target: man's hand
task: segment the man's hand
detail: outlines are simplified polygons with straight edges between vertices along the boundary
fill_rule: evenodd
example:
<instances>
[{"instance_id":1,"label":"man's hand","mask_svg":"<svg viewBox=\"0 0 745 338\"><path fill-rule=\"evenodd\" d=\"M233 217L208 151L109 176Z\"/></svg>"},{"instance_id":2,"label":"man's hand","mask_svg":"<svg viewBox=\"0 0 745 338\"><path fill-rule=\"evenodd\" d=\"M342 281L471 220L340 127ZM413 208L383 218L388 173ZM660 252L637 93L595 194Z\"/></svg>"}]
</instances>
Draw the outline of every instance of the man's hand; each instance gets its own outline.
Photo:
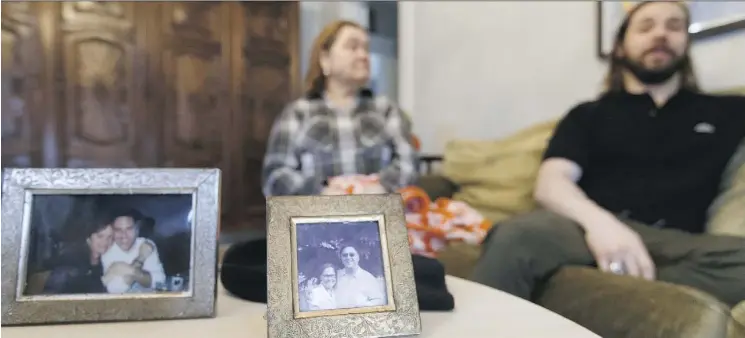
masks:
<instances>
[{"instance_id":1,"label":"man's hand","mask_svg":"<svg viewBox=\"0 0 745 338\"><path fill-rule=\"evenodd\" d=\"M133 280L136 273L136 269L131 265L124 262L116 262L111 265L102 278L102 282L105 284L109 284L115 277L122 277L126 284L132 284Z\"/></svg>"},{"instance_id":2,"label":"man's hand","mask_svg":"<svg viewBox=\"0 0 745 338\"><path fill-rule=\"evenodd\" d=\"M154 250L154 245L149 241L147 240L140 246L138 256L136 260L143 262L152 254Z\"/></svg>"},{"instance_id":3,"label":"man's hand","mask_svg":"<svg viewBox=\"0 0 745 338\"><path fill-rule=\"evenodd\" d=\"M582 176L582 168L575 162L561 158L552 158L545 161L540 168L536 184L535 197L537 201L548 209L563 216L578 222L585 231L585 239L600 268L604 271L610 271L612 264L625 266L625 273L651 280L655 278L655 267L639 235L619 220L611 213L599 206L589 199L576 183Z\"/></svg>"},{"instance_id":4,"label":"man's hand","mask_svg":"<svg viewBox=\"0 0 745 338\"><path fill-rule=\"evenodd\" d=\"M583 225L586 231L585 238L589 248L595 258L600 269L607 272L611 272L611 264L623 264L626 274L650 280L655 280L655 266L646 248L639 235L625 224L612 215L608 214L599 216Z\"/></svg>"}]
</instances>

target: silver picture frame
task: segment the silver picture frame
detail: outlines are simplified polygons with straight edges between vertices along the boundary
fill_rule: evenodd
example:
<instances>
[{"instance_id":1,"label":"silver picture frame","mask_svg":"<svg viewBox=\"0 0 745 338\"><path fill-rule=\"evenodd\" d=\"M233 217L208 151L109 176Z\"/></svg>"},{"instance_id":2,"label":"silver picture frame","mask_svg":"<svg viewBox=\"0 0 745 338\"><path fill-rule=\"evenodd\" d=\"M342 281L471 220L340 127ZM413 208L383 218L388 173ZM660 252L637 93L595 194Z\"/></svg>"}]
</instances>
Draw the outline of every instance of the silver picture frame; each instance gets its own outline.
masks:
<instances>
[{"instance_id":1,"label":"silver picture frame","mask_svg":"<svg viewBox=\"0 0 745 338\"><path fill-rule=\"evenodd\" d=\"M267 321L269 338L306 338L339 337L359 338L413 336L421 334L421 320L402 200L399 194L377 195L303 196L281 196L267 198L267 243L268 247L267 270ZM376 222L380 241L380 260L384 277L385 302L376 306L349 308L337 308L304 313L300 312L299 254L298 232L299 226L332 225L352 226L357 222ZM339 249L347 247L340 243Z\"/></svg>"},{"instance_id":2,"label":"silver picture frame","mask_svg":"<svg viewBox=\"0 0 745 338\"><path fill-rule=\"evenodd\" d=\"M200 318L215 316L217 256L217 243L220 220L220 187L221 173L219 169L3 169L2 181L2 325L37 325L63 323L75 323ZM188 286L181 292L125 293L118 294L96 293L41 295L28 295L24 292L30 239L31 211L35 196L48 195L129 195L133 194L152 195L178 194L191 196L189 224L190 230L190 248Z\"/></svg>"},{"instance_id":3,"label":"silver picture frame","mask_svg":"<svg viewBox=\"0 0 745 338\"><path fill-rule=\"evenodd\" d=\"M689 1L687 5L691 13L691 23L689 27L689 32L694 41L724 34L739 30L745 29L745 2L741 1ZM641 1L596 1L597 9L597 56L603 59L607 59L613 47L614 36L624 17L627 9Z\"/></svg>"}]
</instances>

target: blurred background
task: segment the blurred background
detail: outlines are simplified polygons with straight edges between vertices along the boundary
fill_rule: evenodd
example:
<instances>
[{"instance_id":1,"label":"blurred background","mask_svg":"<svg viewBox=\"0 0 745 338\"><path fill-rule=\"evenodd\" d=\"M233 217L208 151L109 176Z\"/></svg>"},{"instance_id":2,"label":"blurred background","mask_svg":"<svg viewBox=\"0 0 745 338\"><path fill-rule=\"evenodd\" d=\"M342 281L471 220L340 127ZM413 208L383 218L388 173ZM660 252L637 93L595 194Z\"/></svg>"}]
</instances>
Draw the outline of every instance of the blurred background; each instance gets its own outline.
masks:
<instances>
[{"instance_id":1,"label":"blurred background","mask_svg":"<svg viewBox=\"0 0 745 338\"><path fill-rule=\"evenodd\" d=\"M229 242L262 235L265 227L265 201L260 188L260 170L271 124L284 105L299 96L312 41L326 23L339 19L351 19L369 28L371 37L372 88L394 100L410 115L424 155L441 156L448 141L463 139L498 140L526 127L564 115L572 105L598 95L607 61L603 55L608 35L614 31L626 2L574 1L503 1L481 2L447 1L380 1L124 2L113 1L2 2L2 167L217 167L223 171L222 240ZM690 1L697 37L691 50L700 82L706 92L745 86L745 8L742 1Z\"/></svg>"}]
</instances>

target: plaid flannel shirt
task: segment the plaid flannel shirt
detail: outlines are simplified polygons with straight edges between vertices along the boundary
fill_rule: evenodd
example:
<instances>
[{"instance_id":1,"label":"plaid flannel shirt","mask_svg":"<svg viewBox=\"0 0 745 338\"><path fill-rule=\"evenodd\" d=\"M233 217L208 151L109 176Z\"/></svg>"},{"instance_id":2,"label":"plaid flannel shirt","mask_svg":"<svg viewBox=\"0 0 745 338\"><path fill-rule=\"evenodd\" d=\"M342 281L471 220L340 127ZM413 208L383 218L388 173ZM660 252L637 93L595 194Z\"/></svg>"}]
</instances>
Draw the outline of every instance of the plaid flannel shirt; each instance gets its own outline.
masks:
<instances>
[{"instance_id":1,"label":"plaid flannel shirt","mask_svg":"<svg viewBox=\"0 0 745 338\"><path fill-rule=\"evenodd\" d=\"M270 134L262 172L263 191L265 196L282 195L312 195L320 193L328 178L342 175L379 173L382 186L391 192L413 183L418 177L418 155L412 144L411 123L393 103L383 97L374 97L369 93L360 96L356 106L348 111L332 108L322 96L302 98L288 105L274 123Z\"/></svg>"}]
</instances>

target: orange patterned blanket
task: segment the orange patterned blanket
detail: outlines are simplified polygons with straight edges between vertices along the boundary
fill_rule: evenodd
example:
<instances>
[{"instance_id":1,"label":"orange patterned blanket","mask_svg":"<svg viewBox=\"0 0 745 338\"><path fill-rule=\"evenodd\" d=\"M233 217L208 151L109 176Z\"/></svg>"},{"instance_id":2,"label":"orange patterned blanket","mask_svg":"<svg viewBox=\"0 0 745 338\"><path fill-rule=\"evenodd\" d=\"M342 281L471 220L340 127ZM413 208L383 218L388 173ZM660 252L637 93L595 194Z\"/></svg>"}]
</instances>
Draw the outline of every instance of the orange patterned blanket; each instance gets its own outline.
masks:
<instances>
[{"instance_id":1,"label":"orange patterned blanket","mask_svg":"<svg viewBox=\"0 0 745 338\"><path fill-rule=\"evenodd\" d=\"M433 257L450 242L461 241L476 245L481 243L487 232L491 227L491 223L478 212L463 202L442 198L432 201L422 189L414 186L409 186L399 190L405 204L406 218L411 253ZM336 177L328 180L328 187L321 193L326 195L380 193L385 190L380 186L377 175L356 175L352 176Z\"/></svg>"}]
</instances>

